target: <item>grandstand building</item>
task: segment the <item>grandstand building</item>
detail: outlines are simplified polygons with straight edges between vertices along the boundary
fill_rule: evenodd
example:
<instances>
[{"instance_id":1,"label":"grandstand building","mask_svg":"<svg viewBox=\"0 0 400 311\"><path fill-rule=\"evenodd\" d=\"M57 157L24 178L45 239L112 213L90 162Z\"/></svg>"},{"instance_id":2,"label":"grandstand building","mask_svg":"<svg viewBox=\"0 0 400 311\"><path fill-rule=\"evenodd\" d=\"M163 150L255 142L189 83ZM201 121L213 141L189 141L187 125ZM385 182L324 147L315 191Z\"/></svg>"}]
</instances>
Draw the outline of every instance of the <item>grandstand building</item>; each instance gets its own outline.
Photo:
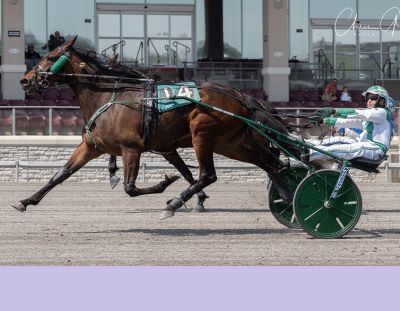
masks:
<instances>
[{"instance_id":1,"label":"grandstand building","mask_svg":"<svg viewBox=\"0 0 400 311\"><path fill-rule=\"evenodd\" d=\"M271 101L279 108L308 109L322 105L321 96L322 88L333 78L338 78L340 90L344 85L348 87L352 96L352 102L346 105L358 106L362 103L361 90L372 84L384 85L396 100L400 100L400 5L398 0L380 0L379 5L373 0L161 0L1 0L1 60L0 143L4 146L11 144L13 135L25 135L25 143L29 135L53 136L43 145L60 142L63 135L79 135L84 122L73 93L64 85L57 85L39 94L26 96L19 85L19 81L25 71L35 65L36 60L25 60L25 52L28 44L34 44L36 50L42 57L49 51L49 38L57 31L67 40L78 34L77 47L108 56L118 54L119 60L127 65L153 71L156 75L172 80L211 80L230 85L254 96ZM339 102L333 105L344 106Z\"/></svg>"}]
</instances>

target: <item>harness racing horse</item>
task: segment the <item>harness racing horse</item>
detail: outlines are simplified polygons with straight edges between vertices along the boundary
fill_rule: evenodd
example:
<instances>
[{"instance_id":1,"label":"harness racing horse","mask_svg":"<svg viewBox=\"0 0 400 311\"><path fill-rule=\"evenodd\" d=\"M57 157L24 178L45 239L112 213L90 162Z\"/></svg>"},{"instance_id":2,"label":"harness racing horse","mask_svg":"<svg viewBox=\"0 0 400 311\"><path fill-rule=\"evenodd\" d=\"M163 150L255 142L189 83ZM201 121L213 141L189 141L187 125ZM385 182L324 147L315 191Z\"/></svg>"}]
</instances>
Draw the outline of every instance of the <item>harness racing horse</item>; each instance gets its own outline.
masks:
<instances>
[{"instance_id":1,"label":"harness racing horse","mask_svg":"<svg viewBox=\"0 0 400 311\"><path fill-rule=\"evenodd\" d=\"M118 75L114 78L123 75L124 77L129 76L134 76L136 81L138 78L148 78L143 74L126 66L122 66L116 61L117 55L105 62L102 56L100 59L91 59L97 56L95 52L89 52L85 51L87 55L81 55L81 57L87 58L99 67L97 71L107 76L114 75ZM183 177L191 184L195 182L192 173L177 152L175 148L166 152L160 151L159 153L180 172ZM120 180L115 174L118 169L115 155L110 155L108 167L110 178L111 187L114 188ZM41 192L28 199L14 205L19 211L24 211L24 207L30 204L37 205L41 199ZM192 211L205 212L204 203L208 197L202 190L197 193L198 201ZM35 83L31 83L28 90L29 92L33 87L36 92L42 87L47 88L49 84L47 79L42 80L38 79ZM165 182L160 185L155 187L154 190L159 193L163 192L165 190L166 186ZM52 60L54 56L48 55L48 59ZM174 176L171 177L167 176L166 178L178 179ZM78 64L83 68L84 62ZM141 88L135 87L134 89L139 89ZM37 69L41 70L38 65ZM86 101L85 97L82 98ZM106 79L108 77L102 77Z\"/></svg>"},{"instance_id":2,"label":"harness racing horse","mask_svg":"<svg viewBox=\"0 0 400 311\"><path fill-rule=\"evenodd\" d=\"M43 58L36 67L26 74L20 83L26 91L56 82L66 82L74 91L85 119L85 130L82 134L82 142L75 150L67 162L50 180L45 186L32 196L13 205L18 211L25 211L28 205L37 205L50 190L67 179L89 161L105 153L122 157L125 192L131 197L162 192L179 177L166 175L164 180L152 187L140 188L136 186L141 154L147 151L160 152L167 160L172 161L170 156L177 157L176 149L193 147L199 164L199 179L194 182L178 196L167 202L167 206L162 214L162 218L173 216L176 210L197 193L201 192L204 188L217 180L213 157L213 152L239 161L251 163L266 171L285 201L291 202L293 194L288 189L279 172L282 166L278 158L279 152L267 139L241 121L220 112L192 104L162 113L159 117L157 128L145 141L141 135L142 113L151 85L148 78L140 72L129 70L129 78L115 77L104 74L104 70L96 59L73 48L76 38L66 42ZM288 134L288 128L270 114L262 103L233 89L212 83L204 83L199 86L201 100L217 108L245 117L259 121L284 134ZM301 150L289 144L284 144L285 148L300 157ZM272 138L277 134L269 133ZM137 76L132 79L132 72Z\"/></svg>"}]
</instances>

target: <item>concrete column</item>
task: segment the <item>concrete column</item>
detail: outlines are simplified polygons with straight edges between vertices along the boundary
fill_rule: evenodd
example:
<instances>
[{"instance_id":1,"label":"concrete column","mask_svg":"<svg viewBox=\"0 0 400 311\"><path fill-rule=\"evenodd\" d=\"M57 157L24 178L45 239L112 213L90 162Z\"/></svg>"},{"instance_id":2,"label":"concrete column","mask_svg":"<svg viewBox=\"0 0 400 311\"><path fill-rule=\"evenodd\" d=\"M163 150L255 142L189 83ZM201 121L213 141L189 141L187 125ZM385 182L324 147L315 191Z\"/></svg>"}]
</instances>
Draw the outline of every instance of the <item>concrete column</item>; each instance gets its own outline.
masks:
<instances>
[{"instance_id":1,"label":"concrete column","mask_svg":"<svg viewBox=\"0 0 400 311\"><path fill-rule=\"evenodd\" d=\"M263 0L263 27L264 41L263 68L262 72L264 80L264 90L269 97L269 101L289 101L289 79L290 69L288 65L289 37L288 30L289 32L288 23L289 18L288 11L288 0Z\"/></svg>"},{"instance_id":2,"label":"concrete column","mask_svg":"<svg viewBox=\"0 0 400 311\"><path fill-rule=\"evenodd\" d=\"M24 93L19 83L26 70L26 67L24 57L25 50L24 41L24 0L2 0L2 44L1 65L0 69L1 75L1 87L3 99L24 99Z\"/></svg>"},{"instance_id":3,"label":"concrete column","mask_svg":"<svg viewBox=\"0 0 400 311\"><path fill-rule=\"evenodd\" d=\"M223 61L224 55L223 27L223 0L204 0L205 14L205 37L204 58L211 59L215 61Z\"/></svg>"}]
</instances>

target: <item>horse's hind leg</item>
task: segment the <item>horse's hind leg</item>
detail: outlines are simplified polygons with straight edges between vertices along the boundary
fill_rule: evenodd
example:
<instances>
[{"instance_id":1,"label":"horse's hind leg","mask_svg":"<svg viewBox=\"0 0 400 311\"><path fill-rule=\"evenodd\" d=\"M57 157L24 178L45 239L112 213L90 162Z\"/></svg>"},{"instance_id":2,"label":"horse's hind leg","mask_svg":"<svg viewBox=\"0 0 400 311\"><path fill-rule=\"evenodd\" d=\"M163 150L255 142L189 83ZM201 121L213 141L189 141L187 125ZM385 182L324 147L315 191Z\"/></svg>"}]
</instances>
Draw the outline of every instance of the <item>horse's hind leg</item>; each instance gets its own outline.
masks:
<instances>
[{"instance_id":1,"label":"horse's hind leg","mask_svg":"<svg viewBox=\"0 0 400 311\"><path fill-rule=\"evenodd\" d=\"M287 204L291 204L293 200L294 193L289 191L288 187L284 179L280 173L278 172L280 171L275 171L271 169L267 171L268 176L272 182L275 186L282 198ZM260 166L258 166L266 170L264 166L264 168Z\"/></svg>"},{"instance_id":2,"label":"horse's hind leg","mask_svg":"<svg viewBox=\"0 0 400 311\"><path fill-rule=\"evenodd\" d=\"M119 169L117 166L117 157L114 155L110 155L108 167L108 169L110 177L110 185L113 190L118 183L120 179L119 177L115 175L115 172Z\"/></svg>"},{"instance_id":3,"label":"horse's hind leg","mask_svg":"<svg viewBox=\"0 0 400 311\"><path fill-rule=\"evenodd\" d=\"M185 162L182 159L176 150L172 150L174 151L166 153L161 153L164 158L176 168L185 179L187 181L191 184L191 185L195 183L195 179L194 179L192 174ZM207 196L203 190L202 190L198 192L197 193L198 200L197 204L193 210L196 212L204 212L206 211L204 207L204 201L206 200ZM171 202L167 202L168 205Z\"/></svg>"},{"instance_id":4,"label":"horse's hind leg","mask_svg":"<svg viewBox=\"0 0 400 311\"><path fill-rule=\"evenodd\" d=\"M198 140L197 144L195 139L194 143L196 154L199 164L200 175L199 180L192 184L177 197L171 200L161 215L161 219L172 217L177 209L179 208L195 194L203 190L204 188L213 183L217 180L216 172L214 167L212 146L208 144L205 140Z\"/></svg>"},{"instance_id":5,"label":"horse's hind leg","mask_svg":"<svg viewBox=\"0 0 400 311\"><path fill-rule=\"evenodd\" d=\"M140 163L140 159L141 151L131 148L123 150L122 154L124 173L124 189L127 194L132 197L149 194L162 193L169 186L174 182L180 178L180 176L172 175L165 175L165 179L159 183L151 187L141 188L137 188L135 184L138 174Z\"/></svg>"},{"instance_id":6,"label":"horse's hind leg","mask_svg":"<svg viewBox=\"0 0 400 311\"><path fill-rule=\"evenodd\" d=\"M77 171L89 161L100 156L103 152L96 149L82 142L75 150L67 162L50 180L43 188L30 197L14 204L12 206L21 212L25 211L28 205L37 205L44 197L47 193L57 185L60 184L67 179L74 173Z\"/></svg>"}]
</instances>

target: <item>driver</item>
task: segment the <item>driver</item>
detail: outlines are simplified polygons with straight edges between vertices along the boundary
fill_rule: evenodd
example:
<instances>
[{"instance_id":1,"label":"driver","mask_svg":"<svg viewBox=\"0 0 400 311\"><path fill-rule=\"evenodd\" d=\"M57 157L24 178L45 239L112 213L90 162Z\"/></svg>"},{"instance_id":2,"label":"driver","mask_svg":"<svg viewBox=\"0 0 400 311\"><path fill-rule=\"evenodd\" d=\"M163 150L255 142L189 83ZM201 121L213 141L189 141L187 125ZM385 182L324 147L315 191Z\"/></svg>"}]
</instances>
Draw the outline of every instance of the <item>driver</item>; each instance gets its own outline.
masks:
<instances>
[{"instance_id":1,"label":"driver","mask_svg":"<svg viewBox=\"0 0 400 311\"><path fill-rule=\"evenodd\" d=\"M345 128L345 133L351 136L338 136L326 138L321 141L317 140L309 140L308 142L315 145L318 148L348 160L360 157L372 160L379 160L383 158L390 146L390 142L393 135L393 129L392 112L394 109L394 101L390 98L386 89L380 86L372 86L363 93L368 109L363 110L348 108L334 109L330 107L321 108L317 113L322 120L321 121L325 124L339 128ZM310 156L310 161L331 159L328 156L311 149Z\"/></svg>"}]
</instances>

